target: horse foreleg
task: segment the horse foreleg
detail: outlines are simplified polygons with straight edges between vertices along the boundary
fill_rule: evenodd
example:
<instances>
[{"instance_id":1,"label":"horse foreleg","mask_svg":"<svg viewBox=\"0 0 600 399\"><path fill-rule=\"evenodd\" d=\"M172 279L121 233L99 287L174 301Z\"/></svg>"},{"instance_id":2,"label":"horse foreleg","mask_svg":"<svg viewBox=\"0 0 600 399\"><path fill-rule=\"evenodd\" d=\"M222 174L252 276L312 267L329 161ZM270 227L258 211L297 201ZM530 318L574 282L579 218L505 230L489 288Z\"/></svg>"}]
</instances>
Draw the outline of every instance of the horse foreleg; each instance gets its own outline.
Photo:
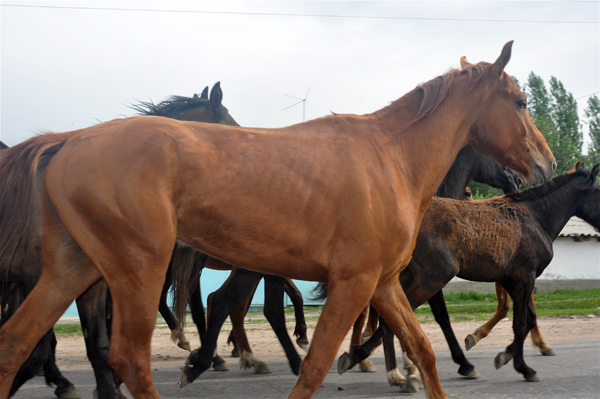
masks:
<instances>
[{"instance_id":1,"label":"horse foreleg","mask_svg":"<svg viewBox=\"0 0 600 399\"><path fill-rule=\"evenodd\" d=\"M293 335L297 337L296 342L299 347L305 351L308 351L308 347L309 343L307 335L307 325L305 319L304 310L303 308L304 304L302 295L300 291L291 279L284 279L284 288L285 292L290 298L293 303L296 323Z\"/></svg>"},{"instance_id":2,"label":"horse foreleg","mask_svg":"<svg viewBox=\"0 0 600 399\"><path fill-rule=\"evenodd\" d=\"M344 280L330 278L327 301L324 306L307 355L302 363L300 375L288 398L292 399L303 398L310 398L321 385L346 334L368 302L375 288L376 282L370 275L359 274Z\"/></svg>"},{"instance_id":3,"label":"horse foreleg","mask_svg":"<svg viewBox=\"0 0 600 399\"><path fill-rule=\"evenodd\" d=\"M457 340L452 328L449 318L442 291L440 290L429 299L428 301L435 319L438 324L441 328L443 332L450 349L452 358L455 363L460 365L458 373L469 378L475 378L479 377L479 374L475 368L466 358Z\"/></svg>"},{"instance_id":4,"label":"horse foreleg","mask_svg":"<svg viewBox=\"0 0 600 399\"><path fill-rule=\"evenodd\" d=\"M475 330L476 331L465 338L465 346L467 351L471 349L479 341L487 336L499 321L506 317L510 308L510 297L507 292L502 286L501 284L496 282L495 285L498 302L496 312L490 320Z\"/></svg>"},{"instance_id":5,"label":"horse foreleg","mask_svg":"<svg viewBox=\"0 0 600 399\"><path fill-rule=\"evenodd\" d=\"M300 371L300 366L302 361L291 340L286 327L284 303L284 289L285 279L281 277L269 275L265 275L265 302L263 311L265 316L269 322L285 352L293 373L298 375Z\"/></svg>"},{"instance_id":6,"label":"horse foreleg","mask_svg":"<svg viewBox=\"0 0 600 399\"><path fill-rule=\"evenodd\" d=\"M77 298L76 302L86 345L87 356L92 365L96 381L96 390L95 394L99 399L120 398L120 393L118 387L120 381L115 382L115 371L109 366L108 357L110 342L109 328L110 322L109 313L107 308L109 299L108 288L105 280L101 279L91 286L84 294Z\"/></svg>"},{"instance_id":7,"label":"horse foreleg","mask_svg":"<svg viewBox=\"0 0 600 399\"><path fill-rule=\"evenodd\" d=\"M394 333L400 340L407 353L408 357L412 360L420 371L427 396L431 399L447 398L440 383L435 364L435 357L431 345L419 325L397 277L391 281L382 284L376 289L371 302L388 324Z\"/></svg>"},{"instance_id":8,"label":"horse foreleg","mask_svg":"<svg viewBox=\"0 0 600 399\"><path fill-rule=\"evenodd\" d=\"M557 354L554 350L544 339L541 334L536 319L536 324L532 329L530 333L531 338L533 346L537 347L544 356L554 356ZM534 310L535 310L534 296L532 295L530 299L530 303Z\"/></svg>"},{"instance_id":9,"label":"horse foreleg","mask_svg":"<svg viewBox=\"0 0 600 399\"><path fill-rule=\"evenodd\" d=\"M514 339L512 344L507 347L506 351L498 354L495 360L496 369L505 364L504 358L510 359L512 357L515 370L522 374L529 381L536 382L541 380L535 371L525 364L523 353L523 346L526 336L535 324L536 315L534 309L529 302L535 280L535 276L527 276L529 281L512 281L508 287L512 292L510 293L513 299L513 308L514 316L513 323Z\"/></svg>"},{"instance_id":10,"label":"horse foreleg","mask_svg":"<svg viewBox=\"0 0 600 399\"><path fill-rule=\"evenodd\" d=\"M338 373L341 374L352 368L358 363L364 359L368 358L375 349L382 344L383 330L380 325L368 340L362 344L353 347L353 353L351 354L347 352L341 355L338 361Z\"/></svg>"}]
</instances>

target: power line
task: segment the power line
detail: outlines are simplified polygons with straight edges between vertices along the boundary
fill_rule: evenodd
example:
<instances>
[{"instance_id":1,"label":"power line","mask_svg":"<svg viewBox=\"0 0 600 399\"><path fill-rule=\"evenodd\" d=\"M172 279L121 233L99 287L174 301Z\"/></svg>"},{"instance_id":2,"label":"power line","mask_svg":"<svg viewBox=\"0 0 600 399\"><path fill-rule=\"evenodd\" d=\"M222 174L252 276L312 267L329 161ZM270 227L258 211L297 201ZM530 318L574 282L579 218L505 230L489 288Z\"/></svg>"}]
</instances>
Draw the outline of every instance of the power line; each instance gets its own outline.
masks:
<instances>
[{"instance_id":1,"label":"power line","mask_svg":"<svg viewBox=\"0 0 600 399\"><path fill-rule=\"evenodd\" d=\"M580 99L582 99L586 97L587 97L600 93L600 91L595 92L590 94L585 95L575 99L576 101Z\"/></svg>"},{"instance_id":2,"label":"power line","mask_svg":"<svg viewBox=\"0 0 600 399\"><path fill-rule=\"evenodd\" d=\"M408 17L386 16L337 15L331 14L304 14L282 13L254 12L218 11L190 10L175 10L153 9L127 8L105 7L58 6L30 5L0 4L1 7L35 8L50 9L92 10L117 11L171 13L185 13L208 14L261 16L278 16L301 17L338 18L377 19L402 20L452 21L463 22L486 22L531 23L554 23L577 24L599 24L599 21L570 21L548 20L529 20L485 19L453 18Z\"/></svg>"}]
</instances>

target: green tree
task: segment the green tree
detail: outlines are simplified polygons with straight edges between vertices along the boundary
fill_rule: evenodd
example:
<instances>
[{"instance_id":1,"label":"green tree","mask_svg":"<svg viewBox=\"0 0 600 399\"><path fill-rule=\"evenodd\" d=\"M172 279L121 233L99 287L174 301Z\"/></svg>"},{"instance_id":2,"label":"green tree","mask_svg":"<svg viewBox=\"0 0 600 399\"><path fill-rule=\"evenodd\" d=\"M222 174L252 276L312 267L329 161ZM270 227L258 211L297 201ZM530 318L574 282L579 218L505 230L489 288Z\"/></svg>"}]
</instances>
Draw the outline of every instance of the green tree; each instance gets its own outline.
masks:
<instances>
[{"instance_id":1,"label":"green tree","mask_svg":"<svg viewBox=\"0 0 600 399\"><path fill-rule=\"evenodd\" d=\"M587 123L589 127L589 134L591 141L588 150L588 157L587 155L588 166L591 166L600 163L600 99L596 96L591 96L587 102L588 107L584 110L584 114L587 119Z\"/></svg>"},{"instance_id":2,"label":"green tree","mask_svg":"<svg viewBox=\"0 0 600 399\"><path fill-rule=\"evenodd\" d=\"M553 76L550 80L550 92L541 77L531 71L525 89L528 99L528 109L534 123L546 139L557 161L558 166L555 174L560 174L572 168L576 161L581 159L581 153L583 138L579 123L577 111L577 104L571 93L567 92L562 83Z\"/></svg>"},{"instance_id":3,"label":"green tree","mask_svg":"<svg viewBox=\"0 0 600 399\"><path fill-rule=\"evenodd\" d=\"M554 77L550 78L550 92L552 97L551 106L551 117L557 129L557 137L558 143L555 155L558 165L557 173L562 173L572 168L575 163L582 158L583 134L579 122L577 103L572 94L566 91L562 83Z\"/></svg>"}]
</instances>

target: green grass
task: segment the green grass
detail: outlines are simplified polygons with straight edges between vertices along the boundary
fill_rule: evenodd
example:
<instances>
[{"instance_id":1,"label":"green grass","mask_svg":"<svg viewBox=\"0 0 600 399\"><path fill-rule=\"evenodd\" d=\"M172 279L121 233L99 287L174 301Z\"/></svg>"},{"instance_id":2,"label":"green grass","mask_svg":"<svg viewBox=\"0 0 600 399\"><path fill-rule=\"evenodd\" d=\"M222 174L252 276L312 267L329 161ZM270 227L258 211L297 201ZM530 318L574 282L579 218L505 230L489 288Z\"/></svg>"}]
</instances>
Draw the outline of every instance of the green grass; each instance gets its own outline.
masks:
<instances>
[{"instance_id":1,"label":"green grass","mask_svg":"<svg viewBox=\"0 0 600 399\"><path fill-rule=\"evenodd\" d=\"M558 290L552 293L535 295L536 310L538 316L548 316L581 315L593 313L600 313L600 289L589 289L587 290ZM495 294L486 294L474 291L444 294L449 315L452 321L489 320L495 312L497 305L497 298ZM82 336L81 326L77 323L56 324L54 328L57 338L74 337ZM434 321L429 305L425 303L414 312L421 323ZM304 307L307 322L316 322L323 306ZM267 323L262 312L250 312L245 322L248 325L263 324ZM292 307L285 310L287 322L294 322L294 311ZM166 325L162 321L157 324L157 328L166 329ZM507 317L513 317L512 308ZM256 329L249 326L248 330Z\"/></svg>"},{"instance_id":2,"label":"green grass","mask_svg":"<svg viewBox=\"0 0 600 399\"><path fill-rule=\"evenodd\" d=\"M54 331L57 338L79 337L83 336L81 325L78 323L62 323L54 325Z\"/></svg>"}]
</instances>

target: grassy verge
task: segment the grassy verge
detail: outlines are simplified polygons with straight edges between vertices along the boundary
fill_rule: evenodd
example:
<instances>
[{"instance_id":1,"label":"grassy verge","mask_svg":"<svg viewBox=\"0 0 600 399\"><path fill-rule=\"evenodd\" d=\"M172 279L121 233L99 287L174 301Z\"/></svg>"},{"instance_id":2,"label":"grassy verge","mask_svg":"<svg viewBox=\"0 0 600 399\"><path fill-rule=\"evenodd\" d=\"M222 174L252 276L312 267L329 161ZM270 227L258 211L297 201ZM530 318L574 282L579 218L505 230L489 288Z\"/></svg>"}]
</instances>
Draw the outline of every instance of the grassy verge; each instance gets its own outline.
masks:
<instances>
[{"instance_id":1,"label":"grassy verge","mask_svg":"<svg viewBox=\"0 0 600 399\"><path fill-rule=\"evenodd\" d=\"M581 315L593 313L600 313L600 289L590 289L588 290L558 290L552 293L535 295L536 310L538 316L548 316ZM473 291L469 292L458 292L445 295L446 304L451 321L488 320L495 312L497 305L497 298L495 294L488 294ZM56 324L54 329L58 338L82 336L82 331L79 323ZM415 313L420 323L435 321L427 303L418 308ZM248 331L253 329L251 325L267 323L262 312L250 312L245 322L248 326ZM322 307L305 307L306 319L309 324L318 320ZM294 322L294 309L290 308L285 310L287 322ZM162 329L168 328L163 322L156 326ZM223 331L231 329L228 322ZM513 317L512 308L507 317Z\"/></svg>"}]
</instances>

